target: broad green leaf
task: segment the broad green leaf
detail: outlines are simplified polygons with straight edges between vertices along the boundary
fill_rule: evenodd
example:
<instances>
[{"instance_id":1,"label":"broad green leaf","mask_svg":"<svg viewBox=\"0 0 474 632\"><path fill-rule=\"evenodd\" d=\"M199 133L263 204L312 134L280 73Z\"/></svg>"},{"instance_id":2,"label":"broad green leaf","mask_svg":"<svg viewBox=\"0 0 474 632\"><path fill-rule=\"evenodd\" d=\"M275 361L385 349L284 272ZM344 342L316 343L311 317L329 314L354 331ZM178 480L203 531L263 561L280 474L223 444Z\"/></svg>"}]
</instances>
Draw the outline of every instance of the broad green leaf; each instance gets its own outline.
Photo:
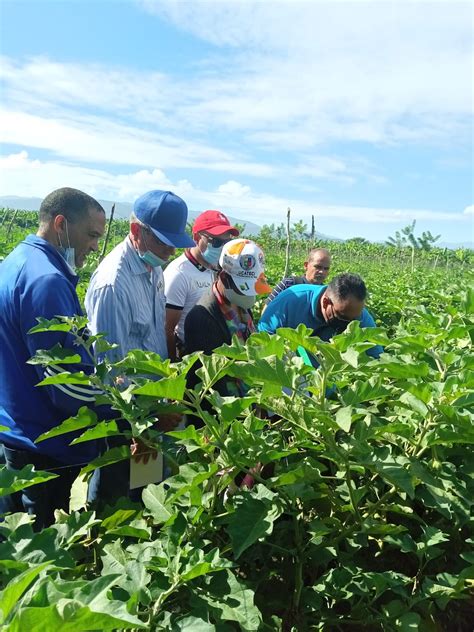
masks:
<instances>
[{"instance_id":1,"label":"broad green leaf","mask_svg":"<svg viewBox=\"0 0 474 632\"><path fill-rule=\"evenodd\" d=\"M120 509L116 511L109 516L102 519L101 527L106 530L110 530L129 522L131 518L135 518L137 514L137 510L131 508L129 509Z\"/></svg>"},{"instance_id":2,"label":"broad green leaf","mask_svg":"<svg viewBox=\"0 0 474 632\"><path fill-rule=\"evenodd\" d=\"M180 374L182 375L168 377L155 381L150 381L146 384L135 389L134 388L134 393L139 395L180 400L183 398L186 385L186 374Z\"/></svg>"},{"instance_id":3,"label":"broad green leaf","mask_svg":"<svg viewBox=\"0 0 474 632\"><path fill-rule=\"evenodd\" d=\"M249 492L235 497L236 506L235 511L230 517L228 523L228 531L231 538L233 552L236 560L240 557L242 553L258 540L268 534L272 533L275 520L281 515L282 510L274 499L268 499L260 500Z\"/></svg>"},{"instance_id":4,"label":"broad green leaf","mask_svg":"<svg viewBox=\"0 0 474 632\"><path fill-rule=\"evenodd\" d=\"M95 517L95 513L91 511L73 511L70 515L63 512L56 511L56 522L51 528L57 531L57 544L62 547L67 547L87 536L92 528L100 523L100 520Z\"/></svg>"},{"instance_id":5,"label":"broad green leaf","mask_svg":"<svg viewBox=\"0 0 474 632\"><path fill-rule=\"evenodd\" d=\"M166 493L162 485L149 484L142 492L142 500L147 510L147 514L152 516L155 524L161 524L166 522L171 517L172 513L166 506Z\"/></svg>"},{"instance_id":6,"label":"broad green leaf","mask_svg":"<svg viewBox=\"0 0 474 632\"><path fill-rule=\"evenodd\" d=\"M113 365L118 374L134 372L141 374L146 374L157 375L165 377L175 375L176 370L168 359L164 360L156 353L136 349L128 352L127 356Z\"/></svg>"},{"instance_id":7,"label":"broad green leaf","mask_svg":"<svg viewBox=\"0 0 474 632\"><path fill-rule=\"evenodd\" d=\"M106 607L110 612L96 611L90 606L85 606L73 599L63 599L56 604L41 608L27 607L20 610L9 625L5 628L5 632L25 632L25 630L34 630L34 632L50 632L55 631L70 632L111 631L133 629L146 629L148 626L134 616L128 613L124 603L110 601Z\"/></svg>"},{"instance_id":8,"label":"broad green leaf","mask_svg":"<svg viewBox=\"0 0 474 632\"><path fill-rule=\"evenodd\" d=\"M0 622L1 623L5 623L11 612L24 593L41 572L41 571L50 566L50 562L46 562L32 568L26 570L15 578L7 585L5 589L0 592L0 608L2 616Z\"/></svg>"},{"instance_id":9,"label":"broad green leaf","mask_svg":"<svg viewBox=\"0 0 474 632\"><path fill-rule=\"evenodd\" d=\"M411 472L401 464L388 458L384 461L376 459L374 463L375 469L380 475L380 476L399 489L407 493L410 498L414 498L414 487Z\"/></svg>"},{"instance_id":10,"label":"broad green leaf","mask_svg":"<svg viewBox=\"0 0 474 632\"><path fill-rule=\"evenodd\" d=\"M35 353L34 357L27 361L30 364L54 365L82 363L82 359L80 355L67 348L62 347L59 343L49 350L39 350Z\"/></svg>"},{"instance_id":11,"label":"broad green leaf","mask_svg":"<svg viewBox=\"0 0 474 632\"><path fill-rule=\"evenodd\" d=\"M227 569L219 573L214 574L204 578L205 583L199 592L192 592L190 596L190 604L193 610L199 610L204 613L211 612L221 625L225 621L237 622L239 630L243 632L255 632L260 629L261 621L261 613L254 603L254 592L241 580L237 578L231 570Z\"/></svg>"},{"instance_id":12,"label":"broad green leaf","mask_svg":"<svg viewBox=\"0 0 474 632\"><path fill-rule=\"evenodd\" d=\"M189 581L203 575L223 570L233 564L220 556L217 548L205 554L199 549L194 552L190 557L185 567L182 571L181 578L182 581Z\"/></svg>"},{"instance_id":13,"label":"broad green leaf","mask_svg":"<svg viewBox=\"0 0 474 632\"><path fill-rule=\"evenodd\" d=\"M342 353L341 352L341 357L351 366L355 368L357 368L359 363L359 352L352 348L349 348L348 350Z\"/></svg>"},{"instance_id":14,"label":"broad green leaf","mask_svg":"<svg viewBox=\"0 0 474 632\"><path fill-rule=\"evenodd\" d=\"M91 380L90 376L81 371L74 373L68 371L64 371L56 375L48 377L39 382L36 386L42 386L62 384L71 384L84 385L88 386L91 384Z\"/></svg>"},{"instance_id":15,"label":"broad green leaf","mask_svg":"<svg viewBox=\"0 0 474 632\"><path fill-rule=\"evenodd\" d=\"M417 361L413 356L402 356L395 358L386 354L382 354L382 355L378 362L379 362L380 370L389 376L395 378L404 378L425 377L429 375L430 371L429 365L425 362Z\"/></svg>"},{"instance_id":16,"label":"broad green leaf","mask_svg":"<svg viewBox=\"0 0 474 632\"><path fill-rule=\"evenodd\" d=\"M35 441L35 444L45 440L71 432L83 429L96 424L97 420L97 416L95 412L87 407L81 407L76 415L68 418L62 422L62 423L48 431L39 435Z\"/></svg>"},{"instance_id":17,"label":"broad green leaf","mask_svg":"<svg viewBox=\"0 0 474 632\"><path fill-rule=\"evenodd\" d=\"M84 476L78 476L73 483L71 487L69 509L70 507L70 511L78 511L85 508L87 504L88 490L88 478L90 478L86 475Z\"/></svg>"},{"instance_id":18,"label":"broad green leaf","mask_svg":"<svg viewBox=\"0 0 474 632\"><path fill-rule=\"evenodd\" d=\"M172 630L178 632L217 632L215 625L214 625L194 616L187 616L173 622L173 626Z\"/></svg>"},{"instance_id":19,"label":"broad green leaf","mask_svg":"<svg viewBox=\"0 0 474 632\"><path fill-rule=\"evenodd\" d=\"M232 421L253 404L257 401L257 397L243 397L239 398L233 397L222 397L216 392L209 398L218 412L224 422L228 422Z\"/></svg>"},{"instance_id":20,"label":"broad green leaf","mask_svg":"<svg viewBox=\"0 0 474 632\"><path fill-rule=\"evenodd\" d=\"M129 460L131 456L130 452L130 448L128 445L124 445L110 449L87 465L82 468L79 475L83 475L94 470L98 467L102 467L125 460Z\"/></svg>"},{"instance_id":21,"label":"broad green leaf","mask_svg":"<svg viewBox=\"0 0 474 632\"><path fill-rule=\"evenodd\" d=\"M76 315L75 317L69 317L59 316L50 320L40 317L36 318L39 324L30 329L28 333L33 333L51 331L62 331L64 332L80 330L87 326L87 317L83 316L81 317Z\"/></svg>"},{"instance_id":22,"label":"broad green leaf","mask_svg":"<svg viewBox=\"0 0 474 632\"><path fill-rule=\"evenodd\" d=\"M350 430L352 419L352 406L347 406L337 410L335 417L336 422L341 429L345 432L349 432Z\"/></svg>"},{"instance_id":23,"label":"broad green leaf","mask_svg":"<svg viewBox=\"0 0 474 632\"><path fill-rule=\"evenodd\" d=\"M400 397L400 401L407 405L410 408L416 412L424 418L427 415L428 411L426 404L410 392L406 392Z\"/></svg>"},{"instance_id":24,"label":"broad green leaf","mask_svg":"<svg viewBox=\"0 0 474 632\"><path fill-rule=\"evenodd\" d=\"M196 372L197 376L201 379L204 387L207 388L213 384L227 373L227 369L232 365L232 361L225 357L214 353L211 355L199 354L201 366Z\"/></svg>"},{"instance_id":25,"label":"broad green leaf","mask_svg":"<svg viewBox=\"0 0 474 632\"><path fill-rule=\"evenodd\" d=\"M122 435L122 431L118 427L117 422L113 420L111 421L101 421L92 428L90 428L83 433L78 437L72 441L70 445L73 445L93 440L101 439L107 437Z\"/></svg>"},{"instance_id":26,"label":"broad green leaf","mask_svg":"<svg viewBox=\"0 0 474 632\"><path fill-rule=\"evenodd\" d=\"M409 612L402 615L396 622L397 626L397 630L400 630L400 632L415 632L419 630L419 626L421 621L421 618L419 614L413 612Z\"/></svg>"},{"instance_id":27,"label":"broad green leaf","mask_svg":"<svg viewBox=\"0 0 474 632\"><path fill-rule=\"evenodd\" d=\"M0 496L9 495L33 485L39 484L58 477L58 475L52 472L42 471L36 471L32 465L27 465L20 470L10 470L3 466L0 470Z\"/></svg>"}]
</instances>

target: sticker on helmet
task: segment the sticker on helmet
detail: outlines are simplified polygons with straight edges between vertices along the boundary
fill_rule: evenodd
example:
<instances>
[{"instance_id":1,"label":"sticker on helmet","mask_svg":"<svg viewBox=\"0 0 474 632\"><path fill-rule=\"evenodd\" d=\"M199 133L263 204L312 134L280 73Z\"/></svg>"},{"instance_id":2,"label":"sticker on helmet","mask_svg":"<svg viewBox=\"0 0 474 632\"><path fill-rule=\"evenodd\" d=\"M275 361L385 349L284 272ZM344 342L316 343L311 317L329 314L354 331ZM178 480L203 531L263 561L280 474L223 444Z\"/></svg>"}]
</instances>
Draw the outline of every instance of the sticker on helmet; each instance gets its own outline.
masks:
<instances>
[{"instance_id":1,"label":"sticker on helmet","mask_svg":"<svg viewBox=\"0 0 474 632\"><path fill-rule=\"evenodd\" d=\"M240 265L242 269L246 270L250 270L254 268L256 264L256 261L254 256L249 254L247 255L242 255L240 258Z\"/></svg>"}]
</instances>

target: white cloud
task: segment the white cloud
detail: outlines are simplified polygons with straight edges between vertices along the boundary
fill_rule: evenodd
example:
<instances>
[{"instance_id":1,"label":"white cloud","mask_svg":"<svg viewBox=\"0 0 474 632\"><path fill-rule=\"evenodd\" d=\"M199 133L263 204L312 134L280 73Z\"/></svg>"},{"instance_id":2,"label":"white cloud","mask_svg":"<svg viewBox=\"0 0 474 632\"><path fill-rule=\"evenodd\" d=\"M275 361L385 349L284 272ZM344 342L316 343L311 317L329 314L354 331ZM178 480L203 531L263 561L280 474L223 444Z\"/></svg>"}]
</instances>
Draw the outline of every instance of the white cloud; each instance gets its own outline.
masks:
<instances>
[{"instance_id":1,"label":"white cloud","mask_svg":"<svg viewBox=\"0 0 474 632\"><path fill-rule=\"evenodd\" d=\"M204 82L206 98L189 108L190 115L211 114L214 122L234 128L253 130L269 143L285 137L290 144L310 146L330 138L358 139L378 142L406 139L410 132L425 139L447 135L445 114L458 117L464 126L472 110L472 66L471 39L472 19L470 3L410 2L175 2L171 0L144 0L141 4L147 10L169 20L174 26L216 46L217 79L211 78Z\"/></svg>"},{"instance_id":2,"label":"white cloud","mask_svg":"<svg viewBox=\"0 0 474 632\"><path fill-rule=\"evenodd\" d=\"M276 221L290 205L297 218L323 217L377 223L419 220L456 222L472 218L472 211L453 213L427 210L311 204L311 199L349 199L338 195L337 186L345 192L358 181L378 186L393 178L391 195L398 185L403 208L403 193L393 156L384 163L381 146L400 145L407 151L407 164L417 159L410 152L410 145L424 148L428 143L455 149L456 156L463 155L472 135L472 98L471 9L469 3L385 2L176 2L145 0L139 4L207 44L189 66L176 75L166 73L158 60L151 70L94 63L67 63L45 57L1 60L3 110L0 114L0 141L23 150L4 158L4 192L38 196L67 183L105 198L129 200L151 187L174 188L199 209L214 206L258 222ZM257 193L286 181L304 199ZM360 157L374 145L378 162ZM29 156L48 156L43 161L31 160ZM419 168L426 183L426 168ZM426 200L437 194L427 191ZM202 184L212 178L213 185Z\"/></svg>"},{"instance_id":3,"label":"white cloud","mask_svg":"<svg viewBox=\"0 0 474 632\"><path fill-rule=\"evenodd\" d=\"M41 166L41 162L38 160L30 160L26 151L23 150L18 153L11 154L7 156L3 157L0 156L0 167L7 170L24 169L26 168L29 169L39 168Z\"/></svg>"},{"instance_id":4,"label":"white cloud","mask_svg":"<svg viewBox=\"0 0 474 632\"><path fill-rule=\"evenodd\" d=\"M183 168L205 168L210 170L231 172L264 177L271 175L273 170L271 166L251 161L247 161L241 156L236 156L216 147L166 135L96 117L64 112L60 119L4 109L0 113L0 141L21 146L46 149L61 156L86 162L110 164L145 166L155 165L164 168L176 167Z\"/></svg>"},{"instance_id":5,"label":"white cloud","mask_svg":"<svg viewBox=\"0 0 474 632\"><path fill-rule=\"evenodd\" d=\"M246 195L250 192L250 187L239 183L233 180L230 180L225 183L221 185L217 188L217 192L222 194L231 196L235 198L240 198Z\"/></svg>"},{"instance_id":6,"label":"white cloud","mask_svg":"<svg viewBox=\"0 0 474 632\"><path fill-rule=\"evenodd\" d=\"M311 2L174 2L146 0L141 6L171 21L175 27L215 45L204 59L199 57L191 71L174 77L160 70L144 71L139 69L92 64L62 63L41 56L20 61L3 58L4 102L18 112L61 121L67 113L73 122L84 109L96 112L96 125L123 127L136 138L138 130L145 132L170 160L186 166L207 160L213 170L219 170L221 157L208 157L210 138L219 129L219 144L224 155L223 169L247 174L270 175L271 168L225 148L227 135L246 135L246 145L281 152L310 150L328 141L383 143L445 142L454 138L465 141L472 114L472 88L471 17L469 3ZM144 150L144 159L156 156L158 147ZM168 164L150 161L146 164L167 169ZM132 155L140 150L132 146Z\"/></svg>"},{"instance_id":7,"label":"white cloud","mask_svg":"<svg viewBox=\"0 0 474 632\"><path fill-rule=\"evenodd\" d=\"M143 170L114 174L104 170L92 169L60 162L31 160L25 151L0 158L2 177L0 181L0 195L19 194L34 197L43 197L52 190L64 186L72 186L86 191L90 194L101 199L132 202L136 197L153 188L171 189L184 198L192 210L200 211L206 208L218 208L232 216L260 224L284 221L287 206L291 208L293 218L309 222L313 214L317 221L336 219L378 224L391 224L414 219L445 222L461 222L467 219L466 214L415 209L402 209L313 204L301 199L256 193L247 185L231 180L218 185L214 190L206 190L195 185L188 180L172 181L162 170Z\"/></svg>"},{"instance_id":8,"label":"white cloud","mask_svg":"<svg viewBox=\"0 0 474 632\"><path fill-rule=\"evenodd\" d=\"M463 212L465 216L466 215L474 215L474 205L470 205L466 207Z\"/></svg>"}]
</instances>

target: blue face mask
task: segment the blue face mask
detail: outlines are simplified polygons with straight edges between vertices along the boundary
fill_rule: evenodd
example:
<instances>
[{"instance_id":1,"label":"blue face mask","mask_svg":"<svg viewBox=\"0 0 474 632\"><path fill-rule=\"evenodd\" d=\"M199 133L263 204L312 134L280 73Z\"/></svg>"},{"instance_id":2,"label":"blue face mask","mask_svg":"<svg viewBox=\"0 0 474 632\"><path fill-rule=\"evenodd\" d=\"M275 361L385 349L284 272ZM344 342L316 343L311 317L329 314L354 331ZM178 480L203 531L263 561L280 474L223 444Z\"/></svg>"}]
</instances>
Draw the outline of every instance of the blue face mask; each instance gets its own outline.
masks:
<instances>
[{"instance_id":1,"label":"blue face mask","mask_svg":"<svg viewBox=\"0 0 474 632\"><path fill-rule=\"evenodd\" d=\"M208 245L205 250L201 255L206 262L212 266L217 266L221 252L222 252L222 247L215 247L211 245Z\"/></svg>"},{"instance_id":2,"label":"blue face mask","mask_svg":"<svg viewBox=\"0 0 474 632\"><path fill-rule=\"evenodd\" d=\"M76 273L75 250L75 248L71 247L69 239L68 228L68 223L66 218L66 232L68 247L63 247L62 245L61 238L59 234L58 235L60 246L58 249L60 253L67 263L71 269L73 273Z\"/></svg>"},{"instance_id":3,"label":"blue face mask","mask_svg":"<svg viewBox=\"0 0 474 632\"><path fill-rule=\"evenodd\" d=\"M150 251L146 250L144 253L138 252L140 258L143 262L152 267L163 267L167 262Z\"/></svg>"}]
</instances>

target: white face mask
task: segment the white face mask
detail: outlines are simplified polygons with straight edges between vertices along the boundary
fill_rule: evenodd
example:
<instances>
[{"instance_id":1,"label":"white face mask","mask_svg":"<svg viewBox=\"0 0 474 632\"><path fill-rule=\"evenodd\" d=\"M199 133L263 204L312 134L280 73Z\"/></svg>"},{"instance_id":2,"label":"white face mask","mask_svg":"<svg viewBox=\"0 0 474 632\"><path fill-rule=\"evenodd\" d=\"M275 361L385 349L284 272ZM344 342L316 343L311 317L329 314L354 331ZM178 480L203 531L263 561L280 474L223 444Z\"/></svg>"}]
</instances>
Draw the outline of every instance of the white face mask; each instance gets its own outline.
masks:
<instances>
[{"instance_id":1,"label":"white face mask","mask_svg":"<svg viewBox=\"0 0 474 632\"><path fill-rule=\"evenodd\" d=\"M240 307L244 309L248 309L252 308L256 301L257 296L251 296L243 295L233 290L234 289L224 288L224 294L225 298L231 303Z\"/></svg>"},{"instance_id":2,"label":"white face mask","mask_svg":"<svg viewBox=\"0 0 474 632\"><path fill-rule=\"evenodd\" d=\"M67 248L62 246L61 238L58 232L58 236L60 245L59 251L74 274L76 271L75 252L75 248L71 247L69 238L68 229L68 222L66 218L66 235L68 244Z\"/></svg>"}]
</instances>

